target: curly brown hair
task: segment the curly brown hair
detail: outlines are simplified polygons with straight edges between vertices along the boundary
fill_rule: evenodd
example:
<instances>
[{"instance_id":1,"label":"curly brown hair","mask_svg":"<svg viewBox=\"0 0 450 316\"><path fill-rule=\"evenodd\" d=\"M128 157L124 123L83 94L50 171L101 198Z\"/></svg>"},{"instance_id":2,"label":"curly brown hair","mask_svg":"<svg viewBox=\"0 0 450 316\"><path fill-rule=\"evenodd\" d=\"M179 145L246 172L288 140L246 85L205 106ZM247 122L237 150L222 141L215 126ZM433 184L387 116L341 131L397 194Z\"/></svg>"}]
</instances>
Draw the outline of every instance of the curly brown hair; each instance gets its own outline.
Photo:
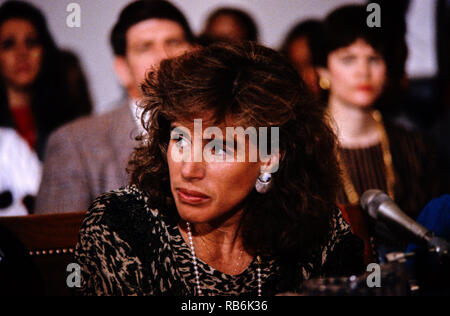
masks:
<instances>
[{"instance_id":1,"label":"curly brown hair","mask_svg":"<svg viewBox=\"0 0 450 316\"><path fill-rule=\"evenodd\" d=\"M336 194L340 181L339 169L335 154L336 148L336 139L324 116L323 108L317 105L298 74L285 58L275 51L251 42L239 43L221 43L174 58L163 61L158 69L149 73L142 87L145 96L141 105L144 109L141 121L147 133L143 136L143 145L136 149L130 162L131 182L148 193L150 206L177 220L177 212L170 188L167 155L171 121L185 122L201 117L203 113L213 113L214 120L219 123L230 117L246 126L279 127L279 147L281 155L279 169L272 177L273 185L271 191L266 194L260 194L253 190L246 199L241 227L245 246L263 253L292 259L293 255L304 258L323 244L330 231L330 217L335 207Z\"/></svg>"}]
</instances>

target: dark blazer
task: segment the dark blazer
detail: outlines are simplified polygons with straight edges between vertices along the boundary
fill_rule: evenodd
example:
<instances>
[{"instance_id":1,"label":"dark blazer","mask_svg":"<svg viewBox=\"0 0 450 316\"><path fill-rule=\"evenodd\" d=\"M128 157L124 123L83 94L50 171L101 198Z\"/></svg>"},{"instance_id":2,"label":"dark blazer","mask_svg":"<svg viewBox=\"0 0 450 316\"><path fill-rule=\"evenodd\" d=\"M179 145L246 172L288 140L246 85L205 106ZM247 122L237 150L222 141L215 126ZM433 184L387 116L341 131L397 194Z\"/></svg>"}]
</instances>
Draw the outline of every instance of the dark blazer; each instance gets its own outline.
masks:
<instances>
[{"instance_id":1,"label":"dark blazer","mask_svg":"<svg viewBox=\"0 0 450 316\"><path fill-rule=\"evenodd\" d=\"M42 180L36 202L35 213L67 212L87 210L94 199L102 193L128 185L129 179L126 169L131 154L137 143L134 138L138 135L138 128L132 116L128 101L124 101L117 109L102 115L85 117L65 125L51 134L46 147Z\"/></svg>"}]
</instances>

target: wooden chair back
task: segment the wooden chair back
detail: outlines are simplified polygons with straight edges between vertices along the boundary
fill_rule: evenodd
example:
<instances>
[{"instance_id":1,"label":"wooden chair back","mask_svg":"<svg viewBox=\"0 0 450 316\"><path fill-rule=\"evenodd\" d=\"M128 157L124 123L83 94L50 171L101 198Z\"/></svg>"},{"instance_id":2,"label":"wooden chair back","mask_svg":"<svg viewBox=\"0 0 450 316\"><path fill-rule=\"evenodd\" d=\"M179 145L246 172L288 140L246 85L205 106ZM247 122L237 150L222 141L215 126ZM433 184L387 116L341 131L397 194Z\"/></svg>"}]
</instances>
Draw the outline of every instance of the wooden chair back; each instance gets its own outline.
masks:
<instances>
[{"instance_id":1,"label":"wooden chair back","mask_svg":"<svg viewBox=\"0 0 450 316\"><path fill-rule=\"evenodd\" d=\"M48 214L11 217L0 217L0 227L13 234L24 247L26 260L30 260L36 269L42 282L42 293L35 293L38 295L71 295L71 289L67 287L66 280L69 274L67 271L67 265L73 262L73 253L78 240L79 231L85 212L75 212L77 213ZM33 288L36 284L29 284ZM36 282L34 279L29 282ZM22 286L27 286L26 282Z\"/></svg>"}]
</instances>

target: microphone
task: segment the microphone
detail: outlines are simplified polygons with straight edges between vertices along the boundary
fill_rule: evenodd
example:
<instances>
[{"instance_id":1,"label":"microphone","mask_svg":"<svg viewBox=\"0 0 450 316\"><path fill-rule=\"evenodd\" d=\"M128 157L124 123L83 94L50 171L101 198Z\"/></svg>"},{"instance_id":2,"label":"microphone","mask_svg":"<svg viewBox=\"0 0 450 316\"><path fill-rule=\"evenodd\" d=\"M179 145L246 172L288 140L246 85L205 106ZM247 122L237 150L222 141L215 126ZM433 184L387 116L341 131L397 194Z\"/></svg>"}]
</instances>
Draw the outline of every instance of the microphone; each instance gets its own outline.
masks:
<instances>
[{"instance_id":1,"label":"microphone","mask_svg":"<svg viewBox=\"0 0 450 316\"><path fill-rule=\"evenodd\" d=\"M420 241L424 242L434 248L437 253L450 254L450 244L443 239L435 236L433 232L430 231L406 215L387 194L380 190L371 189L364 192L361 197L360 202L363 209L374 219L378 221L382 221L388 224L395 224L400 227Z\"/></svg>"}]
</instances>

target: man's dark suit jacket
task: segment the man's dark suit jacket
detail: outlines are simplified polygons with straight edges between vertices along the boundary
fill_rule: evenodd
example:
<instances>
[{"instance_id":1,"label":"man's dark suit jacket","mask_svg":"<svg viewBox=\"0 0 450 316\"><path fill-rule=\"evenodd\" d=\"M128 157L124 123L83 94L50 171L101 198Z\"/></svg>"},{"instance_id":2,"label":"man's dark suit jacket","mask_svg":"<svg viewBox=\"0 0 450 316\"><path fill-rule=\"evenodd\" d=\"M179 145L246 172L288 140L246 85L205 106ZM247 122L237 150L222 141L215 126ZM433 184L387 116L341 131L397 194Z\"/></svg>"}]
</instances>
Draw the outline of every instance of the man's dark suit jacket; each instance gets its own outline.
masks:
<instances>
[{"instance_id":1,"label":"man's dark suit jacket","mask_svg":"<svg viewBox=\"0 0 450 316\"><path fill-rule=\"evenodd\" d=\"M35 213L69 212L87 210L94 199L101 193L116 189L128 184L129 178L126 169L132 150L138 145L134 138L138 135L138 130L127 100L114 110L103 115L81 118L62 127L53 133L50 137L46 148L42 181L40 187L36 202Z\"/></svg>"}]
</instances>

